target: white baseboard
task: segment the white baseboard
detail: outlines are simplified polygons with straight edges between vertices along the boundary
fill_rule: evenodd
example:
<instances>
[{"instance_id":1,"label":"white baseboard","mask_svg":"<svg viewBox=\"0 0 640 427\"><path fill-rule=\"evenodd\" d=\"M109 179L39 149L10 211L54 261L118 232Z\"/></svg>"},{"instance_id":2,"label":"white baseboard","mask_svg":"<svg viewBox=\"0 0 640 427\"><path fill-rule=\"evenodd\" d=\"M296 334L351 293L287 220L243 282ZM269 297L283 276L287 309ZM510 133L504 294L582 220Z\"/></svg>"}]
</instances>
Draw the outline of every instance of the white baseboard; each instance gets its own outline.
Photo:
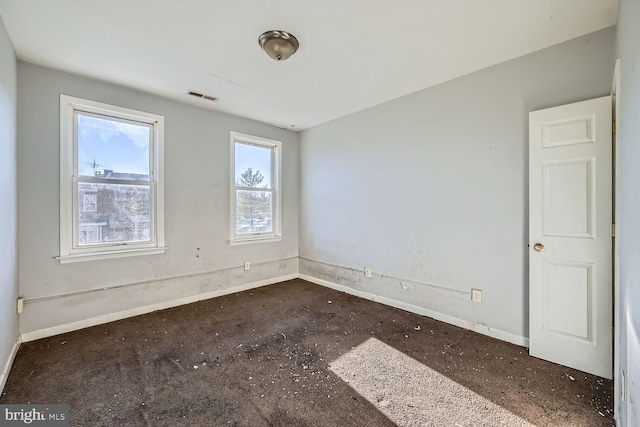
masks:
<instances>
[{"instance_id":1,"label":"white baseboard","mask_svg":"<svg viewBox=\"0 0 640 427\"><path fill-rule=\"evenodd\" d=\"M0 373L0 394L4 389L6 383L9 373L18 350L21 343L21 336L19 336L13 346L8 358L4 364L3 369Z\"/></svg>"},{"instance_id":2,"label":"white baseboard","mask_svg":"<svg viewBox=\"0 0 640 427\"><path fill-rule=\"evenodd\" d=\"M521 346L528 347L529 343L528 338L474 323L435 311L367 292L358 290L304 274L296 273L213 291L173 300L104 315L66 324L24 333L19 336L0 374L0 393L4 387L11 367L21 343L31 341L81 329L111 322L164 309L240 292L294 279L299 278L312 283L407 311L432 318L453 325Z\"/></svg>"},{"instance_id":3,"label":"white baseboard","mask_svg":"<svg viewBox=\"0 0 640 427\"><path fill-rule=\"evenodd\" d=\"M14 356L20 342L27 342L102 324L177 306L244 291L297 278L336 290L417 314L426 316L453 325L521 346L528 347L529 343L528 338L500 330L481 325L439 312L363 291L358 290L304 274L295 273L274 278L191 296L95 317L75 322L29 332L22 333L13 351ZM6 378L7 370L4 377L0 377L0 385ZM13 359L8 364L9 369Z\"/></svg>"},{"instance_id":4,"label":"white baseboard","mask_svg":"<svg viewBox=\"0 0 640 427\"><path fill-rule=\"evenodd\" d=\"M525 347L529 347L529 339L524 337L500 330L481 325L428 309L366 292L358 290L304 274L298 274L298 277L309 282L313 283L356 296L414 313L432 318L436 320L440 321L498 339Z\"/></svg>"},{"instance_id":5,"label":"white baseboard","mask_svg":"<svg viewBox=\"0 0 640 427\"><path fill-rule=\"evenodd\" d=\"M112 313L74 322L34 331L22 333L21 338L22 342L27 342L60 334L98 325L152 312L221 296L235 293L298 278L298 274L295 273L274 278L213 291L150 305L128 310Z\"/></svg>"}]
</instances>

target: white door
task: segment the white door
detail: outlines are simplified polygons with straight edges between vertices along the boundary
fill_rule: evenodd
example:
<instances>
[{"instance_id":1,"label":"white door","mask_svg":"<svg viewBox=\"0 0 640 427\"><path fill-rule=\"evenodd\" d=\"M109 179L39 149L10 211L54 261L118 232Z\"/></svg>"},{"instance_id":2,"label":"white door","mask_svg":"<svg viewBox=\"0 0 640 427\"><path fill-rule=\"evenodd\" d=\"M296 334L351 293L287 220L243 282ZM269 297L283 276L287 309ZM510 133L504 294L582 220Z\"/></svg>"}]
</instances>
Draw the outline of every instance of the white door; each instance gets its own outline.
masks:
<instances>
[{"instance_id":1,"label":"white door","mask_svg":"<svg viewBox=\"0 0 640 427\"><path fill-rule=\"evenodd\" d=\"M612 99L607 97L531 112L529 118L530 130L529 153L529 198L530 354L537 357L607 378L612 376Z\"/></svg>"}]
</instances>

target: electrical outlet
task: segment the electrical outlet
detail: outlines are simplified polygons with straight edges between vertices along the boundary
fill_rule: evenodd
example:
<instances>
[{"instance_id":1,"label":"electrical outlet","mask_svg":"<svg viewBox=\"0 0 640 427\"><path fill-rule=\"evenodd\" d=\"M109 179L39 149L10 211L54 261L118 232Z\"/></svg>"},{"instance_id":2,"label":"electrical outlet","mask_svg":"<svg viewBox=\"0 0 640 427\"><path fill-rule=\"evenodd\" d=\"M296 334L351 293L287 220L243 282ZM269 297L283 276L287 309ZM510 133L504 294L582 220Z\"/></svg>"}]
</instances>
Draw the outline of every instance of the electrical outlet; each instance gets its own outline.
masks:
<instances>
[{"instance_id":1,"label":"electrical outlet","mask_svg":"<svg viewBox=\"0 0 640 427\"><path fill-rule=\"evenodd\" d=\"M24 297L19 297L17 300L17 313L20 314L23 312L24 304Z\"/></svg>"},{"instance_id":2,"label":"electrical outlet","mask_svg":"<svg viewBox=\"0 0 640 427\"><path fill-rule=\"evenodd\" d=\"M474 302L481 303L482 301L482 291L477 289L472 289L472 301Z\"/></svg>"},{"instance_id":3,"label":"electrical outlet","mask_svg":"<svg viewBox=\"0 0 640 427\"><path fill-rule=\"evenodd\" d=\"M368 278L372 278L372 270L369 268L365 268L365 276Z\"/></svg>"},{"instance_id":4,"label":"electrical outlet","mask_svg":"<svg viewBox=\"0 0 640 427\"><path fill-rule=\"evenodd\" d=\"M244 269L245 271L249 271L251 267L251 263L249 261L245 261L244 264Z\"/></svg>"}]
</instances>

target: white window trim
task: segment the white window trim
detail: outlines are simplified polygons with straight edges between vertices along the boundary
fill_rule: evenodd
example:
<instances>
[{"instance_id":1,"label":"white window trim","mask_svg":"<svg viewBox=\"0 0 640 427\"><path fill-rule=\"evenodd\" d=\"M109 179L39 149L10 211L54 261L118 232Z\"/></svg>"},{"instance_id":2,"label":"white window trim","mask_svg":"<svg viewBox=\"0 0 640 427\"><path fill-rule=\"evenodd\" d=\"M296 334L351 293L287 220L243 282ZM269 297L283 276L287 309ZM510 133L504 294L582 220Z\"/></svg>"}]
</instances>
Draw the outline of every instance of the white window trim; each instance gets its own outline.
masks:
<instances>
[{"instance_id":1,"label":"white window trim","mask_svg":"<svg viewBox=\"0 0 640 427\"><path fill-rule=\"evenodd\" d=\"M164 117L153 114L60 94L60 254L57 258L61 264L78 262L143 255L160 254L165 252L164 219ZM79 111L109 116L120 119L137 121L153 125L154 137L150 151L152 155L152 176L150 176L150 185L154 202L152 206L152 232L152 242L105 245L82 248L74 248L73 238L74 218L78 205L78 195L74 183L76 149L74 139L74 111Z\"/></svg>"},{"instance_id":2,"label":"white window trim","mask_svg":"<svg viewBox=\"0 0 640 427\"><path fill-rule=\"evenodd\" d=\"M230 238L228 242L231 245L274 242L281 241L283 237L281 231L281 167L282 145L281 141L274 140L233 131L230 134L230 230ZM273 149L276 154L272 156L271 173L273 181L273 220L272 218L273 231L268 233L236 234L236 197L235 174L235 143L238 142Z\"/></svg>"}]
</instances>

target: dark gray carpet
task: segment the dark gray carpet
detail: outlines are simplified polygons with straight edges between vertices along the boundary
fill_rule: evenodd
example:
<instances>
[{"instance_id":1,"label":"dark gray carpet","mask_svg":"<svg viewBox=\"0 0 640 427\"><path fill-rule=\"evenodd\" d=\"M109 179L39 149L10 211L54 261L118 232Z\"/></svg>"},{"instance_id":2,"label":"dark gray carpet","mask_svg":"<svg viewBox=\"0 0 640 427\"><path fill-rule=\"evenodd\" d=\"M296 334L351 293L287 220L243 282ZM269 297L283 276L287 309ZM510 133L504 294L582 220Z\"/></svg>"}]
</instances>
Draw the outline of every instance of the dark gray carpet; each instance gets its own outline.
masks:
<instances>
[{"instance_id":1,"label":"dark gray carpet","mask_svg":"<svg viewBox=\"0 0 640 427\"><path fill-rule=\"evenodd\" d=\"M0 403L62 403L71 405L72 426L371 426L413 425L412 413L429 414L428 405L441 412L437 397L438 390L424 390L433 396L423 399L413 390L405 396L387 391L379 401L370 389L388 390L395 377L391 367L386 378L370 359L363 357L357 375L369 373L373 376L364 382L344 379L345 369L355 370L354 359L372 337L392 354L380 358L400 360L407 356L432 371L438 381L444 381L475 402L487 402L491 409L538 426L612 426L612 382L527 356L526 349L426 318L301 281L296 280L188 305L23 344L18 352ZM458 426L484 425L485 413L472 405L458 409L471 417L459 421ZM387 411L384 401L392 402L396 412ZM442 392L440 405L452 403ZM407 417L397 419L398 407Z\"/></svg>"}]
</instances>

